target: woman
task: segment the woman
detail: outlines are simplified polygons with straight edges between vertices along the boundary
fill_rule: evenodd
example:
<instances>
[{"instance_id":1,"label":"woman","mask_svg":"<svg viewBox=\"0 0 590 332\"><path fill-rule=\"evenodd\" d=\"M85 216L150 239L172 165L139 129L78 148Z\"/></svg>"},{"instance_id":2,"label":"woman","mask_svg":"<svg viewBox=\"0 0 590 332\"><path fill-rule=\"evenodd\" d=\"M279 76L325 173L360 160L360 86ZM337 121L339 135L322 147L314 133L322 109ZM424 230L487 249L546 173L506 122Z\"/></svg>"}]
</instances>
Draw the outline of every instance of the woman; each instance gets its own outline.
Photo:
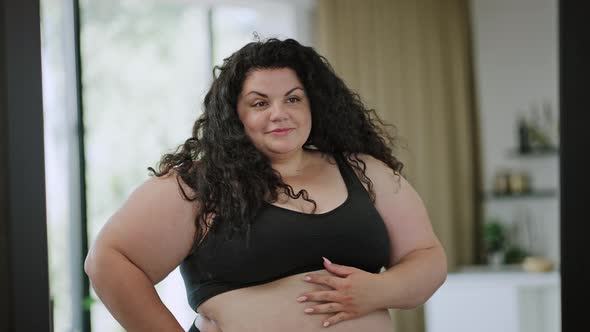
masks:
<instances>
[{"instance_id":1,"label":"woman","mask_svg":"<svg viewBox=\"0 0 590 332\"><path fill-rule=\"evenodd\" d=\"M181 327L157 296L154 286L180 264L190 304L199 313L193 331L319 331L327 327L337 331L392 331L387 308L414 308L424 303L446 279L445 252L434 234L425 208L419 196L400 173L403 166L392 154L393 140L373 110L368 110L334 73L324 58L293 40L270 40L250 43L225 60L205 99L203 115L195 122L192 136L176 152L163 156L155 176L137 188L101 230L86 260L85 268L98 295L116 319L129 331L182 331Z\"/></svg>"}]
</instances>

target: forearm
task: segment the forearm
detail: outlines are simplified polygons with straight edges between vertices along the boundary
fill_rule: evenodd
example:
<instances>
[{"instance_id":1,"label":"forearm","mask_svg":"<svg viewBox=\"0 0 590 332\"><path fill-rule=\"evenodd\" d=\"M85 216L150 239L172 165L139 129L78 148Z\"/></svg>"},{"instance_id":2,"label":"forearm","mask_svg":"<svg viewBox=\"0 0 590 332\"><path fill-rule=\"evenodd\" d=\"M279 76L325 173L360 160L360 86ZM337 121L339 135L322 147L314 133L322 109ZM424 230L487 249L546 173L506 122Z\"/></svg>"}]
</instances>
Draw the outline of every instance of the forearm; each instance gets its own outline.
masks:
<instances>
[{"instance_id":1,"label":"forearm","mask_svg":"<svg viewBox=\"0 0 590 332\"><path fill-rule=\"evenodd\" d=\"M424 304L445 281L447 274L447 265L446 256L442 247L434 247L434 248L418 250L411 253L406 256L397 264L380 274L378 280L378 287L380 291L376 292L378 307L383 308L412 309Z\"/></svg>"},{"instance_id":2,"label":"forearm","mask_svg":"<svg viewBox=\"0 0 590 332\"><path fill-rule=\"evenodd\" d=\"M101 300L116 320L129 332L138 331L184 331L174 317L161 301L152 282L145 273L131 262L124 256L114 250L105 249L102 253L98 254L87 262L86 270L92 282L93 287Z\"/></svg>"}]
</instances>

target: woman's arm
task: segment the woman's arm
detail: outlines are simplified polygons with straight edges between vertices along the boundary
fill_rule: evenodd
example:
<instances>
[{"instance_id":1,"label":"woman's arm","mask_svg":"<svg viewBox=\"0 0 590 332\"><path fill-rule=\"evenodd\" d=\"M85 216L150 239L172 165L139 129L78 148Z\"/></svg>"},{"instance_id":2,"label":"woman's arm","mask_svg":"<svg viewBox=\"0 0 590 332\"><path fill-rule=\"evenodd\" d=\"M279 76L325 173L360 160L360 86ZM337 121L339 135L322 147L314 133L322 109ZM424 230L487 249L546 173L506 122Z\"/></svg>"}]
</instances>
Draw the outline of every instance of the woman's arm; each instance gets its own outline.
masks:
<instances>
[{"instance_id":1,"label":"woman's arm","mask_svg":"<svg viewBox=\"0 0 590 332\"><path fill-rule=\"evenodd\" d=\"M372 182L376 197L375 205L386 226L391 243L389 269L382 273L372 273L354 267L336 264L324 258L324 267L332 274L328 276L312 273L306 274L305 281L330 287L330 291L315 291L301 294L297 301L302 302L310 301L323 302L306 308L305 312L311 314L334 314L322 322L324 327L330 326L345 320L355 319L374 311L390 308L411 309L423 304L443 284L447 274L447 261L443 248L434 233L425 207L418 194L405 179L394 174L393 170L379 160L367 155L357 155L366 165L366 175Z\"/></svg>"},{"instance_id":2,"label":"woman's arm","mask_svg":"<svg viewBox=\"0 0 590 332\"><path fill-rule=\"evenodd\" d=\"M425 303L444 282L446 278L446 257L442 247L435 247L417 250L408 254L396 265L390 268L386 271L376 276L380 279L378 288L385 290L378 293L379 297L375 299L379 308L413 309Z\"/></svg>"},{"instance_id":3,"label":"woman's arm","mask_svg":"<svg viewBox=\"0 0 590 332\"><path fill-rule=\"evenodd\" d=\"M85 261L85 270L89 277L97 294L111 313L127 331L184 331L157 295L154 285L163 279L180 264L191 248L195 231L194 221L197 211L196 203L186 201L182 198L175 176L171 175L161 178L153 178L148 180L134 191L123 205L109 220L101 230Z\"/></svg>"},{"instance_id":4,"label":"woman's arm","mask_svg":"<svg viewBox=\"0 0 590 332\"><path fill-rule=\"evenodd\" d=\"M392 308L409 309L414 308L425 303L444 282L447 275L447 259L443 248L433 231L427 211L423 202L418 194L406 179L401 176L394 175L393 171L382 162L370 156L359 155L367 165L366 173L373 183L376 196L375 205L386 225L391 242L391 258L388 270L380 274L380 287L383 291L379 293L381 308Z\"/></svg>"}]
</instances>

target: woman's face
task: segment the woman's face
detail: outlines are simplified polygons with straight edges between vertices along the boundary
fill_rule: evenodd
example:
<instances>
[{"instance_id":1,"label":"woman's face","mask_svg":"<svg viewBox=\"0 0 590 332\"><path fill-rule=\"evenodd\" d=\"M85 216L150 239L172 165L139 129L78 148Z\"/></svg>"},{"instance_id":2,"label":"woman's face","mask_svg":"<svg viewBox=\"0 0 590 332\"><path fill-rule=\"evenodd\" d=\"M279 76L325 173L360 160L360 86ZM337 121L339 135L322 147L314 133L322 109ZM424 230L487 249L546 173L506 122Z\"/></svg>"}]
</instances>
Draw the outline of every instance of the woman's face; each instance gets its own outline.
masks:
<instances>
[{"instance_id":1,"label":"woman's face","mask_svg":"<svg viewBox=\"0 0 590 332\"><path fill-rule=\"evenodd\" d=\"M260 69L250 72L247 76L237 103L237 112L248 136L259 150L271 158L296 152L304 145L310 134L312 122L309 103L302 84L293 70L289 68L279 69Z\"/></svg>"}]
</instances>

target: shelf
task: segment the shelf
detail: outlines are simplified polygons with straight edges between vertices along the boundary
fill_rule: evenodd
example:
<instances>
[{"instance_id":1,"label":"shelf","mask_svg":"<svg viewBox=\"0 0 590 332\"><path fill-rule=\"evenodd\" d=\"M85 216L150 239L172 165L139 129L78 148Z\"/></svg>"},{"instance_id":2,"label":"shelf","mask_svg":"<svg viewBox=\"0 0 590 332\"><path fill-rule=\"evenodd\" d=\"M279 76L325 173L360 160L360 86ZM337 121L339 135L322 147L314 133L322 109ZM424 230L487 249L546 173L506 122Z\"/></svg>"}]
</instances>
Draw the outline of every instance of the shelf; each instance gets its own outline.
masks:
<instances>
[{"instance_id":1,"label":"shelf","mask_svg":"<svg viewBox=\"0 0 590 332\"><path fill-rule=\"evenodd\" d=\"M509 150L509 156L514 157L535 157L554 156L559 155L559 148L557 147L552 147L548 148L531 150L531 151L524 153L523 153L516 149Z\"/></svg>"},{"instance_id":2,"label":"shelf","mask_svg":"<svg viewBox=\"0 0 590 332\"><path fill-rule=\"evenodd\" d=\"M539 189L527 193L515 194L496 194L492 192L487 192L483 193L483 198L487 200L502 200L525 199L539 199L552 198L557 197L558 193L556 189Z\"/></svg>"}]
</instances>

